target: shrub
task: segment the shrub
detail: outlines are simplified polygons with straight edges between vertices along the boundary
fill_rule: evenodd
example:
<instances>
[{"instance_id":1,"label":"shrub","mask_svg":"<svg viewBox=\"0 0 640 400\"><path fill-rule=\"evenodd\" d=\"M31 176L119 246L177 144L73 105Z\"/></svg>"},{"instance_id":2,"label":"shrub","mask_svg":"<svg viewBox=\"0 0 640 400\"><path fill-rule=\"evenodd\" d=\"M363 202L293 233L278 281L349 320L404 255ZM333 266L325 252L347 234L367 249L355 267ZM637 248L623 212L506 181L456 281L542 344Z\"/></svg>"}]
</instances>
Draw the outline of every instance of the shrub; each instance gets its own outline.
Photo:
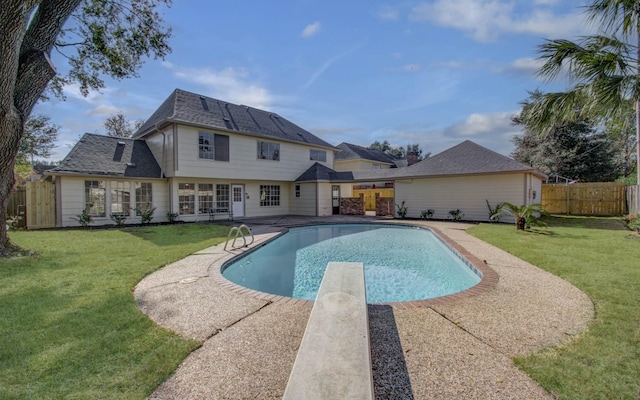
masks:
<instances>
[{"instance_id":1,"label":"shrub","mask_svg":"<svg viewBox=\"0 0 640 400\"><path fill-rule=\"evenodd\" d=\"M542 216L548 216L548 213L541 204L521 205L519 206L506 202L501 203L499 212L500 214L505 213L514 217L515 219L516 230L525 230L534 225L539 226L546 226L546 224L541 220Z\"/></svg>"},{"instance_id":2,"label":"shrub","mask_svg":"<svg viewBox=\"0 0 640 400\"><path fill-rule=\"evenodd\" d=\"M396 204L397 209L397 213L400 217L401 219L405 219L408 211L408 209L405 205L405 201L401 201L403 202L399 205L400 204Z\"/></svg>"},{"instance_id":3,"label":"shrub","mask_svg":"<svg viewBox=\"0 0 640 400\"><path fill-rule=\"evenodd\" d=\"M454 209L456 210L450 210L448 213L450 218L454 221L460 221L464 217L464 213L459 209Z\"/></svg>"},{"instance_id":4,"label":"shrub","mask_svg":"<svg viewBox=\"0 0 640 400\"><path fill-rule=\"evenodd\" d=\"M156 207L151 207L150 204L146 204L143 208L137 207L136 207L135 211L138 216L140 216L141 220L141 224L149 224L153 218L154 211L156 210Z\"/></svg>"},{"instance_id":5,"label":"shrub","mask_svg":"<svg viewBox=\"0 0 640 400\"><path fill-rule=\"evenodd\" d=\"M124 225L125 221L128 216L124 213L114 213L116 214L112 214L111 213L110 218L117 224L115 225L120 227Z\"/></svg>"},{"instance_id":6,"label":"shrub","mask_svg":"<svg viewBox=\"0 0 640 400\"><path fill-rule=\"evenodd\" d=\"M490 204L486 198L486 203L488 208L489 214L489 220L492 222L499 222L501 216L501 212L502 204L501 202L496 205L493 209Z\"/></svg>"},{"instance_id":7,"label":"shrub","mask_svg":"<svg viewBox=\"0 0 640 400\"><path fill-rule=\"evenodd\" d=\"M428 209L426 210L422 210L420 214L420 218L424 220L431 219L435 213L436 212L432 209Z\"/></svg>"},{"instance_id":8,"label":"shrub","mask_svg":"<svg viewBox=\"0 0 640 400\"><path fill-rule=\"evenodd\" d=\"M75 220L84 228L88 228L93 219L93 218L90 213L89 215L89 209L94 205L92 204L88 204L86 208L82 210L81 214L76 215L77 219L72 217L71 219Z\"/></svg>"},{"instance_id":9,"label":"shrub","mask_svg":"<svg viewBox=\"0 0 640 400\"><path fill-rule=\"evenodd\" d=\"M178 213L172 212L168 212L166 215L169 222L173 224L177 219L179 215Z\"/></svg>"}]
</instances>

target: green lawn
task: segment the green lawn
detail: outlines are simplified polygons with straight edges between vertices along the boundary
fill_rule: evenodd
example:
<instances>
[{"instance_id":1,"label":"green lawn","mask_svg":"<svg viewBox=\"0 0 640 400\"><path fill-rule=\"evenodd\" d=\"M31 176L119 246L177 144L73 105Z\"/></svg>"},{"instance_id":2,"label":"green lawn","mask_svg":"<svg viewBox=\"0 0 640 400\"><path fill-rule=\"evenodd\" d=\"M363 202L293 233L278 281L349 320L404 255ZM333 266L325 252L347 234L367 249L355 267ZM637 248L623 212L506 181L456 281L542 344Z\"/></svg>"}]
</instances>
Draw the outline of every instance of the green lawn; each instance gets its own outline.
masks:
<instances>
[{"instance_id":1,"label":"green lawn","mask_svg":"<svg viewBox=\"0 0 640 400\"><path fill-rule=\"evenodd\" d=\"M559 399L640 399L640 238L626 229L620 220L601 218L550 218L548 229L539 229L533 232L516 232L513 226L492 224L482 224L467 230L473 235L569 281L586 293L595 304L596 315L587 332L565 345L525 357L515 359L516 364Z\"/></svg>"},{"instance_id":2,"label":"green lawn","mask_svg":"<svg viewBox=\"0 0 640 400\"><path fill-rule=\"evenodd\" d=\"M198 344L160 328L139 311L132 296L132 289L143 277L162 266L203 248L219 243L226 238L227 228L204 224L183 224L117 229L10 232L11 240L22 247L37 252L36 256L0 259L0 399L68 398L79 399L144 399L161 383Z\"/></svg>"}]
</instances>

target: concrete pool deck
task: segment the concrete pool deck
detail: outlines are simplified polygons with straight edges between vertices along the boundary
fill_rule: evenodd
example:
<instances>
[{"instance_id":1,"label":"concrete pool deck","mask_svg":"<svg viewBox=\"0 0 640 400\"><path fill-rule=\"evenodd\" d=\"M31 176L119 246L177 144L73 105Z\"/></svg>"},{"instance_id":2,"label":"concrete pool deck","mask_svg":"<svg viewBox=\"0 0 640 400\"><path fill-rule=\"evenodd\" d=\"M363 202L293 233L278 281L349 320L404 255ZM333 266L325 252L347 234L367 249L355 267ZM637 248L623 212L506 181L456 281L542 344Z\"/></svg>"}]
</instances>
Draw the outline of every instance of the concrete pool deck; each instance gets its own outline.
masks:
<instances>
[{"instance_id":1,"label":"concrete pool deck","mask_svg":"<svg viewBox=\"0 0 640 400\"><path fill-rule=\"evenodd\" d=\"M247 223L256 237L256 245L278 234L283 227L305 224L335 222L389 222L434 227L471 254L482 260L497 273L498 281L488 290L452 301L422 306L397 304L393 306L379 305L369 306L371 348L376 399L439 399L462 398L493 399L550 399L554 397L514 366L511 358L560 344L585 330L594 313L591 301L584 293L565 281L469 235L464 231L472 225L460 223L391 220L368 217L335 216L322 218L288 217L249 219L233 224ZM163 268L145 278L135 288L134 295L141 309L160 325L203 344L188 356L172 376L151 394L150 399L273 399L282 397L313 303L288 299L280 299L223 283L217 273L221 262L240 251L222 251L222 244L198 252Z\"/></svg>"}]
</instances>

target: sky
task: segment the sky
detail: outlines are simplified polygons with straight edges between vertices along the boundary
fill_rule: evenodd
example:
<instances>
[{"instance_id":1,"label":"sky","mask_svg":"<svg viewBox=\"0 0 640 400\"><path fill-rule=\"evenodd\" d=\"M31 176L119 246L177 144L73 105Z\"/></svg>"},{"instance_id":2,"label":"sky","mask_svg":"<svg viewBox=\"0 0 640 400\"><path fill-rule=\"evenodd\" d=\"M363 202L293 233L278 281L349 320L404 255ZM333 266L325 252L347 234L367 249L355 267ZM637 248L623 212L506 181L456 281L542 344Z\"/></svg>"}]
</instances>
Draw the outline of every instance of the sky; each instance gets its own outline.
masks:
<instances>
[{"instance_id":1,"label":"sky","mask_svg":"<svg viewBox=\"0 0 640 400\"><path fill-rule=\"evenodd\" d=\"M511 117L518 112L529 91L563 91L568 82L548 82L535 75L541 64L536 48L547 39L574 39L589 32L582 0L434 0L430 1L300 0L263 1L246 0L241 3L216 1L175 0L171 8L161 9L166 25L172 29L171 53L163 60L148 59L139 71L139 77L117 81L105 79L106 87L83 98L75 84L65 87L65 101L54 98L38 104L33 112L47 115L62 128L51 161L61 161L83 133L105 133L104 120L121 111L131 120L147 119L174 90L178 88L232 103L246 105L274 112L334 145L345 142L367 147L374 142L387 140L393 147L418 143L424 153L436 154L465 140L470 140L507 156L513 151L512 137L522 132L511 124ZM54 52L53 61L61 74L67 70L65 59Z\"/></svg>"}]
</instances>

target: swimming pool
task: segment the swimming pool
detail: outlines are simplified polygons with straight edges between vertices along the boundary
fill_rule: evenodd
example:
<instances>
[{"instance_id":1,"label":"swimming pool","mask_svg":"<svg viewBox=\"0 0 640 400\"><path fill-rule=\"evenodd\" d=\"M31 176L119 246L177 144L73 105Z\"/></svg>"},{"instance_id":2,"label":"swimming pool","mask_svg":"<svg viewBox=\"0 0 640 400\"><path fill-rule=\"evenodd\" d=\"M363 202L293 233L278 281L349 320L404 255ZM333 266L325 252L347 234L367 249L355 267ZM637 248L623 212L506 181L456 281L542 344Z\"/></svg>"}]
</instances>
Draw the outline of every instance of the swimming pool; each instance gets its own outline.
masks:
<instances>
[{"instance_id":1,"label":"swimming pool","mask_svg":"<svg viewBox=\"0 0 640 400\"><path fill-rule=\"evenodd\" d=\"M368 303L401 302L434 298L466 290L481 281L481 274L455 253L432 231L422 228L381 224L335 224L292 228L286 233L267 244L230 261L222 266L222 275L231 282L262 292L314 301L328 262L333 261L362 262L365 267L365 278Z\"/></svg>"}]
</instances>

